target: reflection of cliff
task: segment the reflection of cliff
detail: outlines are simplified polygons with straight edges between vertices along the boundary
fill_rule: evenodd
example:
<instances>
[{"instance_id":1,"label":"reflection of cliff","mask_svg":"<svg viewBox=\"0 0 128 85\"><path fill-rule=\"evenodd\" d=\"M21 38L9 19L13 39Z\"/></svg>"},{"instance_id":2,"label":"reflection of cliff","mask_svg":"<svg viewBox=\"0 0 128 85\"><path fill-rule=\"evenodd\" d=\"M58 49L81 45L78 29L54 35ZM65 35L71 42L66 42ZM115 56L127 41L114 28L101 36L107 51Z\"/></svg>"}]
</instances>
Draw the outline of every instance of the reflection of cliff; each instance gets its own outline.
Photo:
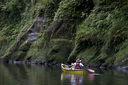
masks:
<instances>
[{"instance_id":1,"label":"reflection of cliff","mask_svg":"<svg viewBox=\"0 0 128 85\"><path fill-rule=\"evenodd\" d=\"M60 73L59 75L60 69L58 70L59 69L55 68L56 69L47 67L42 66L32 65L15 64L14 64L0 64L0 85L52 85L54 82L54 85L61 85L57 83L59 82L58 80L60 77Z\"/></svg>"},{"instance_id":2,"label":"reflection of cliff","mask_svg":"<svg viewBox=\"0 0 128 85\"><path fill-rule=\"evenodd\" d=\"M34 82L38 80L35 80L35 70L34 72L35 68L34 68L30 65L15 64L0 64L0 85L36 85L36 82Z\"/></svg>"},{"instance_id":3,"label":"reflection of cliff","mask_svg":"<svg viewBox=\"0 0 128 85\"><path fill-rule=\"evenodd\" d=\"M66 79L67 81L68 82L69 82L73 85L82 85L83 83L83 74L78 74L64 73L65 72L61 73L61 82L65 81Z\"/></svg>"},{"instance_id":4,"label":"reflection of cliff","mask_svg":"<svg viewBox=\"0 0 128 85\"><path fill-rule=\"evenodd\" d=\"M29 77L25 77L27 76L27 71L29 67L27 65L27 67L23 65L17 64L1 64L0 68L4 71L3 74L4 72L3 77L4 78L9 81L3 83L10 83L8 84L4 84L7 85L16 85L18 83L24 83L25 82L27 84L30 82L28 78Z\"/></svg>"},{"instance_id":5,"label":"reflection of cliff","mask_svg":"<svg viewBox=\"0 0 128 85\"><path fill-rule=\"evenodd\" d=\"M12 81L12 78L7 76L10 74L9 73L7 69L8 68L4 68L6 67L2 64L0 64L0 84L3 85L9 85L10 81ZM5 80L6 82L4 82ZM8 80L9 81L7 81L7 80Z\"/></svg>"}]
</instances>

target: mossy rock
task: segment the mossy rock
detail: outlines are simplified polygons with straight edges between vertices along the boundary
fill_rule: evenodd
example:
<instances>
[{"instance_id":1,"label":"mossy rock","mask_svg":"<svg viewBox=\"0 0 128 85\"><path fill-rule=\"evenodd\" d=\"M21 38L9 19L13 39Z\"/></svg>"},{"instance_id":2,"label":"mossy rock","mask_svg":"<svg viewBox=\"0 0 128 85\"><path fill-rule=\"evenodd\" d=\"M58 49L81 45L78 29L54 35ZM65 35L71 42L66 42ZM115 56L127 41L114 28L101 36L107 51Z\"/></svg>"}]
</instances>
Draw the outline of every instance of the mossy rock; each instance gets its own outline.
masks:
<instances>
[{"instance_id":1,"label":"mossy rock","mask_svg":"<svg viewBox=\"0 0 128 85\"><path fill-rule=\"evenodd\" d=\"M17 57L14 59L17 61L23 61L24 60L26 56L26 52L20 51L16 52L17 53L13 56Z\"/></svg>"},{"instance_id":2,"label":"mossy rock","mask_svg":"<svg viewBox=\"0 0 128 85\"><path fill-rule=\"evenodd\" d=\"M20 46L19 50L23 51L27 51L30 47L31 43L27 43L25 42Z\"/></svg>"},{"instance_id":3,"label":"mossy rock","mask_svg":"<svg viewBox=\"0 0 128 85\"><path fill-rule=\"evenodd\" d=\"M127 61L128 54L127 50L128 52L128 46L126 47L115 54L116 59L114 63L117 64L125 63L125 61Z\"/></svg>"},{"instance_id":4,"label":"mossy rock","mask_svg":"<svg viewBox=\"0 0 128 85\"><path fill-rule=\"evenodd\" d=\"M12 56L12 52L9 52L7 53L0 58L6 60L7 60Z\"/></svg>"},{"instance_id":5,"label":"mossy rock","mask_svg":"<svg viewBox=\"0 0 128 85\"><path fill-rule=\"evenodd\" d=\"M53 60L61 62L66 62L69 55L72 49L72 44L68 39L66 42L65 38L63 42L62 43L62 39L58 40L53 39L55 40L51 41L49 45L50 45L49 48L48 52L47 53L47 57L46 55L47 60Z\"/></svg>"},{"instance_id":6,"label":"mossy rock","mask_svg":"<svg viewBox=\"0 0 128 85\"><path fill-rule=\"evenodd\" d=\"M18 47L18 43L16 43L10 48L10 52L13 52L17 50L19 46Z\"/></svg>"}]
</instances>

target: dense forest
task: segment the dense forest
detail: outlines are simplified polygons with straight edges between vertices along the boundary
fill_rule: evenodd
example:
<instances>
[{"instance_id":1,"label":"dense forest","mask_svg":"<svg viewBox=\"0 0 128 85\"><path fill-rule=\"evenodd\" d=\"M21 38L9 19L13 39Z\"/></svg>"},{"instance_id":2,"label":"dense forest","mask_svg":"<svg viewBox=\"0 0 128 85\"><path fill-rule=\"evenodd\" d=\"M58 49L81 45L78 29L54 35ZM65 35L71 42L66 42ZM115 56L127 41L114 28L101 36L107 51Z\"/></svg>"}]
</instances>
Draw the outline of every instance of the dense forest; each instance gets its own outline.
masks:
<instances>
[{"instance_id":1,"label":"dense forest","mask_svg":"<svg viewBox=\"0 0 128 85\"><path fill-rule=\"evenodd\" d=\"M82 63L90 65L99 66L128 66L128 8L128 0L0 0L0 60L7 62L15 62L38 63L52 63L52 64L64 62L74 62L78 58L82 59Z\"/></svg>"}]
</instances>

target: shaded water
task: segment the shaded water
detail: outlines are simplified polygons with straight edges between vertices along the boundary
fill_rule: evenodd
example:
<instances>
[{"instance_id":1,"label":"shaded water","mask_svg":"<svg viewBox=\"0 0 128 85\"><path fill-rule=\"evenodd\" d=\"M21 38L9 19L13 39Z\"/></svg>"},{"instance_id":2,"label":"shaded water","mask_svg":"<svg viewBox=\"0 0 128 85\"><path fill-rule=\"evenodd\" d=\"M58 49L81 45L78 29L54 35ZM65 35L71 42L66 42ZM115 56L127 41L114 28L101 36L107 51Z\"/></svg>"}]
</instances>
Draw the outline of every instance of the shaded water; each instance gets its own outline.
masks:
<instances>
[{"instance_id":1,"label":"shaded water","mask_svg":"<svg viewBox=\"0 0 128 85\"><path fill-rule=\"evenodd\" d=\"M119 72L115 71L101 70L95 69L96 71L96 73L91 73L87 71L86 70L86 74L82 75L66 73L62 72L60 67L51 67L40 65L33 65L9 64L0 64L0 85L128 85L128 73Z\"/></svg>"}]
</instances>

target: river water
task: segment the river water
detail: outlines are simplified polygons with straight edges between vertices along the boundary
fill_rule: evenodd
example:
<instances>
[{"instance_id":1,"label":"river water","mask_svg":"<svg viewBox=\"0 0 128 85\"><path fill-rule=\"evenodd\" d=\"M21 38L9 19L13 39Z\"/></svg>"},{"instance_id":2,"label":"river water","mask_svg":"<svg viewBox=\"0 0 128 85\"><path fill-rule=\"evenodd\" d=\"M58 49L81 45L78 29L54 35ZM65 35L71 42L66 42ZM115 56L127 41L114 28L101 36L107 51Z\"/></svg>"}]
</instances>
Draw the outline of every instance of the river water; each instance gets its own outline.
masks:
<instances>
[{"instance_id":1,"label":"river water","mask_svg":"<svg viewBox=\"0 0 128 85\"><path fill-rule=\"evenodd\" d=\"M14 64L1 64L0 62L0 85L128 85L128 73L124 72L108 70L102 70L96 69L94 70L97 72L93 73L88 72L85 68L85 71L86 73L82 75L77 74L63 73L60 67L54 67L56 66L51 67L40 65L32 65Z\"/></svg>"}]
</instances>

